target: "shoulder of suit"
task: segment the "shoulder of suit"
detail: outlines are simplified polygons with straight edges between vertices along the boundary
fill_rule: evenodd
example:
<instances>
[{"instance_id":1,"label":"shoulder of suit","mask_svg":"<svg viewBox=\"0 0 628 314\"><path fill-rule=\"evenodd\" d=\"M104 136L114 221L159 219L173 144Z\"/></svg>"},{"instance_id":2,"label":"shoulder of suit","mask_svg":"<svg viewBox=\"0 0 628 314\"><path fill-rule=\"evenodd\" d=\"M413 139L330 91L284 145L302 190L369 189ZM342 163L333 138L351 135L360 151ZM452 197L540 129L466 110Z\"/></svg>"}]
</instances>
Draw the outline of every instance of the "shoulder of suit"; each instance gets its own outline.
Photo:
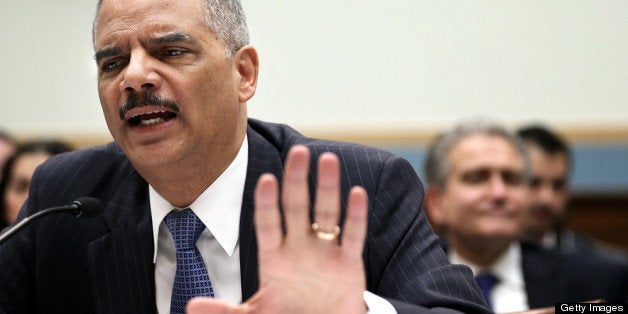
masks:
<instances>
[{"instance_id":1,"label":"shoulder of suit","mask_svg":"<svg viewBox=\"0 0 628 314\"><path fill-rule=\"evenodd\" d=\"M387 151L377 148L361 144L324 139L313 138L305 136L293 128L285 124L272 123L250 118L248 119L249 129L249 136L253 132L253 136L259 135L285 153L291 146L299 144L308 146L315 156L321 153L328 151L336 153L356 152L377 155L381 157L387 158L393 154Z\"/></svg>"},{"instance_id":2,"label":"shoulder of suit","mask_svg":"<svg viewBox=\"0 0 628 314\"><path fill-rule=\"evenodd\" d=\"M85 148L53 156L40 166L41 168L48 171L53 171L56 169L64 169L71 168L75 170L75 171L84 170L94 171L106 167L110 167L115 163L119 167L126 165L130 166L130 163L120 148L115 142L112 142L107 144Z\"/></svg>"}]
</instances>

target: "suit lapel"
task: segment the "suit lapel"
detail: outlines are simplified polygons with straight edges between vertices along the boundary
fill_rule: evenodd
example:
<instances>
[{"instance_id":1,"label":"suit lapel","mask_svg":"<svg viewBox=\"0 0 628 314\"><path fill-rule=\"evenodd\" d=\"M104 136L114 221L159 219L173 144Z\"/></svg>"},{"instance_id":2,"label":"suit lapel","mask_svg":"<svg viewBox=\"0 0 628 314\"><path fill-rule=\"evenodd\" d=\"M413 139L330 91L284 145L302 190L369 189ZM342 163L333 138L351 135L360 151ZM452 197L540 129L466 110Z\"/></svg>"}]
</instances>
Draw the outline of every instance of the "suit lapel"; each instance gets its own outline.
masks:
<instances>
[{"instance_id":1,"label":"suit lapel","mask_svg":"<svg viewBox=\"0 0 628 314\"><path fill-rule=\"evenodd\" d=\"M104 206L103 217L110 232L88 244L88 254L92 286L95 292L95 308L104 313L156 313L153 255L153 244L152 227L146 182L131 168L129 174L114 192L110 202Z\"/></svg>"},{"instance_id":2,"label":"suit lapel","mask_svg":"<svg viewBox=\"0 0 628 314\"><path fill-rule=\"evenodd\" d=\"M156 313L152 227L147 183L129 166L129 175L112 194L111 200L103 210L103 217L110 232L90 243L88 247L88 254L92 286L95 292L95 307L104 313ZM258 290L259 284L257 245L253 221L254 209L254 192L258 178L264 173L272 173L281 181L282 167L282 157L279 150L249 126L248 131L249 151L247 173L244 190L240 222L240 258L242 297L244 302Z\"/></svg>"},{"instance_id":3,"label":"suit lapel","mask_svg":"<svg viewBox=\"0 0 628 314\"><path fill-rule=\"evenodd\" d=\"M544 252L539 249L526 244L522 244L522 262L525 285L528 300L528 304L530 308L544 307L552 303L560 297L555 293L560 290L555 288L556 280L558 277L559 270L554 258L545 258Z\"/></svg>"},{"instance_id":4,"label":"suit lapel","mask_svg":"<svg viewBox=\"0 0 628 314\"><path fill-rule=\"evenodd\" d=\"M262 136L249 127L248 131L249 151L246 181L244 191L240 223L240 255L242 294L243 302L251 297L258 289L259 285L258 266L258 259L256 239L253 220L254 212L254 193L256 184L259 177L264 173L272 173L281 181L282 165L282 159L279 151Z\"/></svg>"}]
</instances>

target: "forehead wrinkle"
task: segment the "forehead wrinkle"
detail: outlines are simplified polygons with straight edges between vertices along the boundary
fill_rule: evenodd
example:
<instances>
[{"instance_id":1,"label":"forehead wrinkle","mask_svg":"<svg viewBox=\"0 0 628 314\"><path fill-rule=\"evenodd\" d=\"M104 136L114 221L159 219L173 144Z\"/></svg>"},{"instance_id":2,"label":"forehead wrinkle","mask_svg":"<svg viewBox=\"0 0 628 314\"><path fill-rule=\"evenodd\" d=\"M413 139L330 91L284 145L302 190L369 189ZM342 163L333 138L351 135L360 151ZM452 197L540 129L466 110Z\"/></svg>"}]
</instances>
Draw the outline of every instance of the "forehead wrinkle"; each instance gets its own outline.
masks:
<instances>
[{"instance_id":1,"label":"forehead wrinkle","mask_svg":"<svg viewBox=\"0 0 628 314\"><path fill-rule=\"evenodd\" d=\"M177 43L182 42L196 45L197 43L191 36L183 32L175 32L167 34L148 39L147 42L154 45L159 45ZM113 46L115 47L110 47L104 48L96 52L94 58L97 62L104 58L118 55L122 52L122 48Z\"/></svg>"}]
</instances>

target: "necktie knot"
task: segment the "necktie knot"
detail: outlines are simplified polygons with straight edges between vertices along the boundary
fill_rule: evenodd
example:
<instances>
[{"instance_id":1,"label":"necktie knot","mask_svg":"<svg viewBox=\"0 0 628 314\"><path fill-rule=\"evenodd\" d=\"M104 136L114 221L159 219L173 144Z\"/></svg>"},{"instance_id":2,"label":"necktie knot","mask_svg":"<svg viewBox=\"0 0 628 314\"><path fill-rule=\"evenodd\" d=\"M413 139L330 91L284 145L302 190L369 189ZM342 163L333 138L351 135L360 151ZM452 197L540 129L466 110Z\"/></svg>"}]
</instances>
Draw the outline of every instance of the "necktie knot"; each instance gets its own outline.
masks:
<instances>
[{"instance_id":1,"label":"necktie knot","mask_svg":"<svg viewBox=\"0 0 628 314\"><path fill-rule=\"evenodd\" d=\"M195 250L196 241L205 228L205 226L199 218L194 213L191 209L187 208L183 210L172 210L165 218L165 222L174 240L177 251Z\"/></svg>"},{"instance_id":2,"label":"necktie knot","mask_svg":"<svg viewBox=\"0 0 628 314\"><path fill-rule=\"evenodd\" d=\"M490 273L484 273L476 276L475 279L478 284L480 288L484 298L487 302L488 306L492 308L492 301L490 295L490 293L493 288L499 281L497 277Z\"/></svg>"}]
</instances>

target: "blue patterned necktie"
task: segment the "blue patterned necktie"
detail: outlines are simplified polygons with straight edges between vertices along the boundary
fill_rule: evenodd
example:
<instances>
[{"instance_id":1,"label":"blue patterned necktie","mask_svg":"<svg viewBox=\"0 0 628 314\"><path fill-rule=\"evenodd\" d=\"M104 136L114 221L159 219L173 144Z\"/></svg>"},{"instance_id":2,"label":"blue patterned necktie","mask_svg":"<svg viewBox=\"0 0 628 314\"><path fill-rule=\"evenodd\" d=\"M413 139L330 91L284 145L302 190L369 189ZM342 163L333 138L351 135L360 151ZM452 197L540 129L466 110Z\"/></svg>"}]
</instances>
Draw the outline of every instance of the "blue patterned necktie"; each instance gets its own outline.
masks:
<instances>
[{"instance_id":1,"label":"blue patterned necktie","mask_svg":"<svg viewBox=\"0 0 628 314\"><path fill-rule=\"evenodd\" d=\"M486 301L489 308L493 309L493 307L490 296L490 293L494 286L499 280L498 278L493 275L489 273L483 273L475 277L476 282L477 282Z\"/></svg>"},{"instance_id":2,"label":"blue patterned necktie","mask_svg":"<svg viewBox=\"0 0 628 314\"><path fill-rule=\"evenodd\" d=\"M171 313L185 313L185 308L187 303L192 297L199 296L209 296L213 297L214 293L208 273L199 251L196 246L196 242L205 227L199 218L189 208L182 210L172 210L165 218L165 222L173 237L176 248L176 272L173 286L171 304Z\"/></svg>"}]
</instances>

